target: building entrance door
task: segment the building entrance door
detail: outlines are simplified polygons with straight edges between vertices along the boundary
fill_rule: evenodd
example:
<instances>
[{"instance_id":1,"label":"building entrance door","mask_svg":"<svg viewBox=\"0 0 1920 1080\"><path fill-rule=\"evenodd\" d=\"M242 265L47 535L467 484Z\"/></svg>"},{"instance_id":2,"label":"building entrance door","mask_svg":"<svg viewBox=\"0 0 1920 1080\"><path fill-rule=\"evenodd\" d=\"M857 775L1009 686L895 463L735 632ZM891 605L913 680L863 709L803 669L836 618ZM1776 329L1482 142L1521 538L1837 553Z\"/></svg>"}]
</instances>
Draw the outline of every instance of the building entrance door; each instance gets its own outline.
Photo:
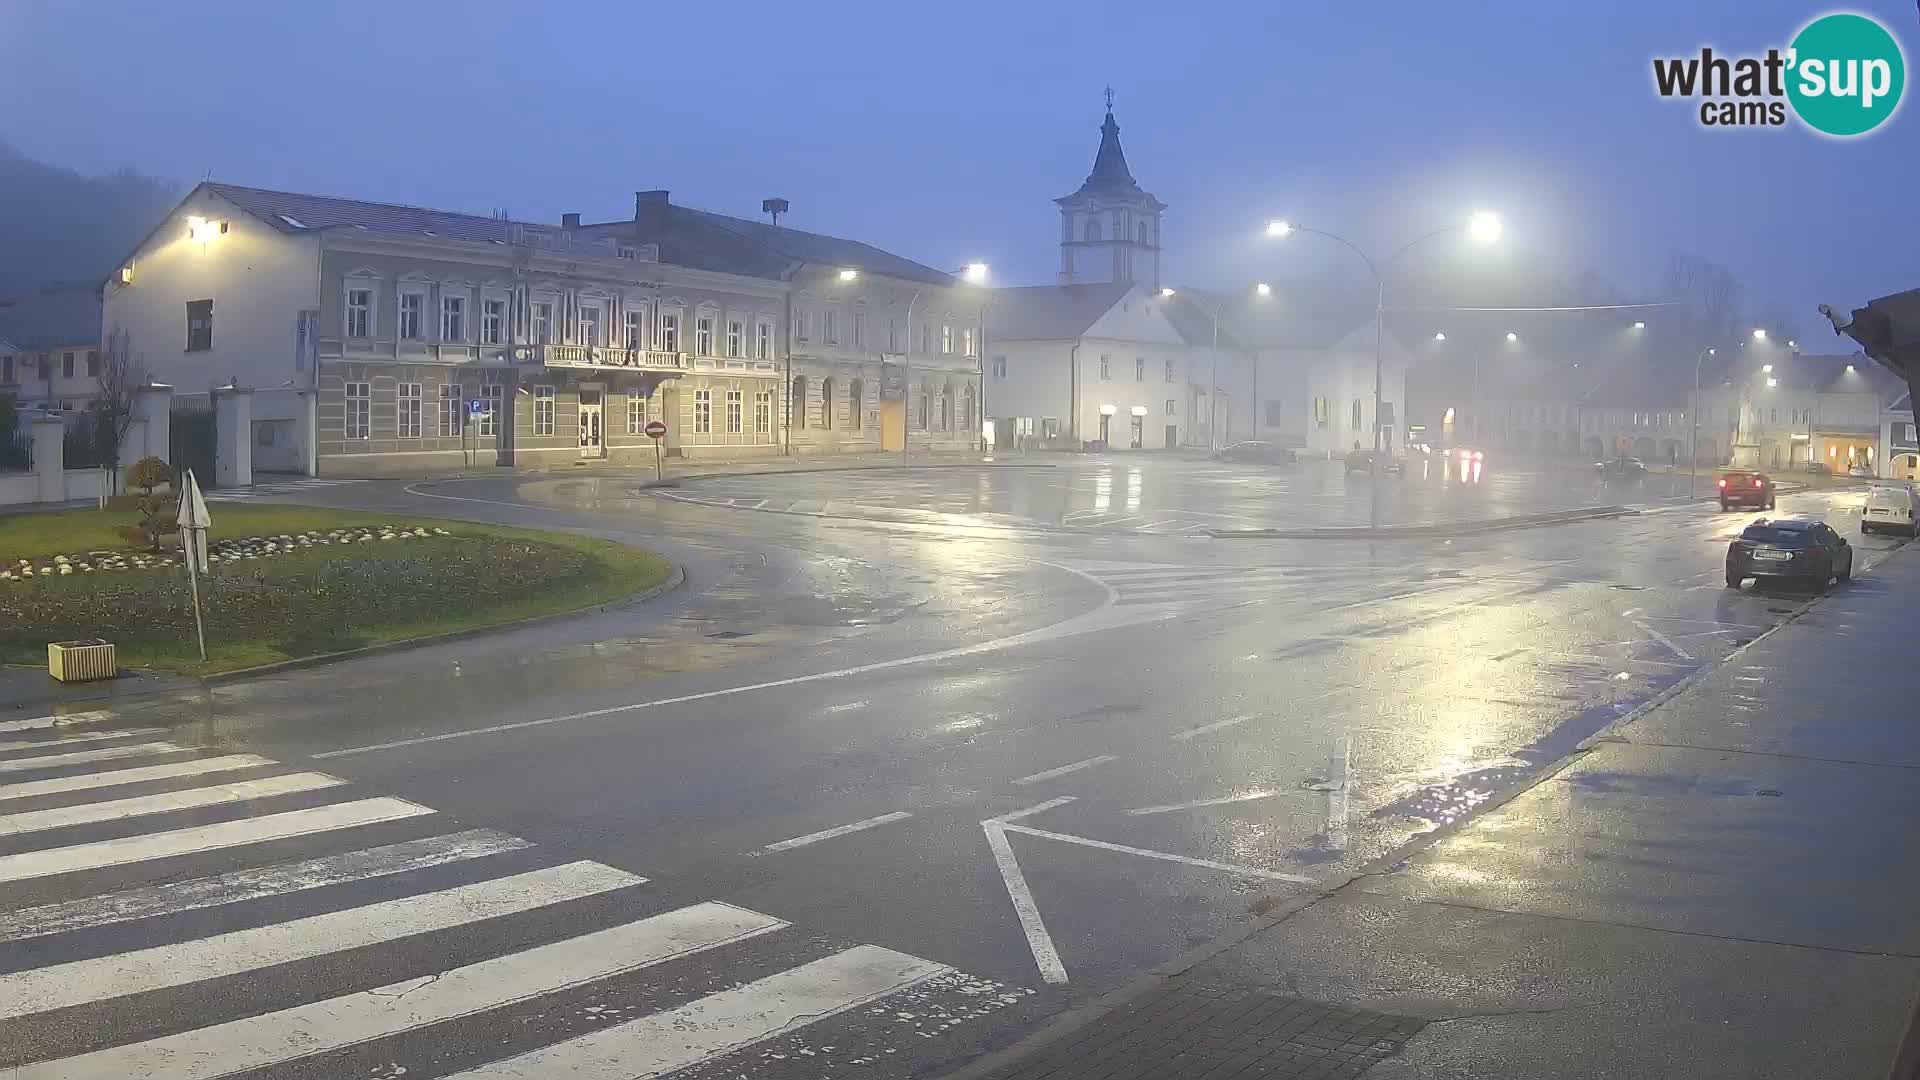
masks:
<instances>
[{"instance_id":1,"label":"building entrance door","mask_svg":"<svg viewBox=\"0 0 1920 1080\"><path fill-rule=\"evenodd\" d=\"M1144 433L1144 417L1136 415L1131 417L1130 430L1130 449L1143 449Z\"/></svg>"},{"instance_id":2,"label":"building entrance door","mask_svg":"<svg viewBox=\"0 0 1920 1080\"><path fill-rule=\"evenodd\" d=\"M603 428L603 391L596 389L580 389L579 394L579 446L581 458L601 458L605 456Z\"/></svg>"}]
</instances>

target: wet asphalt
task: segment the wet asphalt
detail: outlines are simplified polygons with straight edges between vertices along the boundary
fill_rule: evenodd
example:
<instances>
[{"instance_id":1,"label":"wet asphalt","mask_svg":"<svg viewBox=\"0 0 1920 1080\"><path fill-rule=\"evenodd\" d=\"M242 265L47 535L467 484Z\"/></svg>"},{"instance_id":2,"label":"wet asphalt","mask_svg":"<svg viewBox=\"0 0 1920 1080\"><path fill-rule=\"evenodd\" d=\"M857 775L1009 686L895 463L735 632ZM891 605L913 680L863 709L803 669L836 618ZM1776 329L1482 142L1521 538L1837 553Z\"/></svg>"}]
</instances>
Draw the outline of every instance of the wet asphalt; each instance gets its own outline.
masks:
<instances>
[{"instance_id":1,"label":"wet asphalt","mask_svg":"<svg viewBox=\"0 0 1920 1080\"><path fill-rule=\"evenodd\" d=\"M1683 679L1724 661L1807 602L1806 591L1721 582L1726 540L1753 516L1675 499L1685 474L1623 493L1559 473L1504 471L1469 491L1423 486L1393 511L1406 520L1527 512L1602 501L1644 505L1640 516L1447 540L1339 541L1216 540L1193 534L1190 522L1349 524L1368 494L1330 476L1167 459L1073 463L1050 469L873 471L703 481L661 493L616 473L353 484L289 492L303 501L586 532L656 547L683 565L683 585L643 605L126 706L125 721L169 725L175 742L308 764L375 792L424 803L464 827L499 828L551 850L646 875L669 897L735 903L833 940L878 944L1032 993L1019 1007L966 1026L898 1062L895 1075L933 1074L1292 898L1339 884L1477 811ZM1855 544L1861 578L1899 541L1858 535L1855 491L1785 494L1779 510L1823 514ZM1098 533L1057 529L1094 510L1108 515ZM945 518L868 514L868 508L928 510Z\"/></svg>"}]
</instances>

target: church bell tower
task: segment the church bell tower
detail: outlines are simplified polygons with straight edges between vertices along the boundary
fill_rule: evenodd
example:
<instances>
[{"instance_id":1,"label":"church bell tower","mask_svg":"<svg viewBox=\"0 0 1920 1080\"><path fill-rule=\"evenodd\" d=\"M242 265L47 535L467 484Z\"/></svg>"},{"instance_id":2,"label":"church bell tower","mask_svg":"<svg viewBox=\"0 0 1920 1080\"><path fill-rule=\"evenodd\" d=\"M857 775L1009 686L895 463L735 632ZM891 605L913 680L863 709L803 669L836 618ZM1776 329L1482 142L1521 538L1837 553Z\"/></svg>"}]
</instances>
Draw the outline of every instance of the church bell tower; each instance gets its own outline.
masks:
<instances>
[{"instance_id":1,"label":"church bell tower","mask_svg":"<svg viewBox=\"0 0 1920 1080\"><path fill-rule=\"evenodd\" d=\"M1137 283L1156 289L1160 287L1161 222L1165 205L1140 187L1128 168L1113 111L1113 90L1106 89L1107 108L1093 169L1077 192L1054 200L1061 212L1061 267L1059 280L1062 285L1113 282Z\"/></svg>"}]
</instances>

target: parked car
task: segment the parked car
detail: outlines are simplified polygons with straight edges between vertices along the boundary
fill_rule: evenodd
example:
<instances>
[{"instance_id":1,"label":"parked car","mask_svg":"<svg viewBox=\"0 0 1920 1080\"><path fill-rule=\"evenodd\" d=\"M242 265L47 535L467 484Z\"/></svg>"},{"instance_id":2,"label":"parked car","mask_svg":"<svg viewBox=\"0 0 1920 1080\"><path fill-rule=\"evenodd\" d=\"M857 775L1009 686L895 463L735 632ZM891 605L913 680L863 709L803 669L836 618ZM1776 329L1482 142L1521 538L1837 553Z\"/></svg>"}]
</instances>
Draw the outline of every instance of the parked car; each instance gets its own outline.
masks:
<instances>
[{"instance_id":1,"label":"parked car","mask_svg":"<svg viewBox=\"0 0 1920 1080\"><path fill-rule=\"evenodd\" d=\"M1904 532L1916 536L1916 505L1920 501L1911 485L1900 483L1879 483L1871 487L1863 507L1860 527L1863 534L1884 530Z\"/></svg>"},{"instance_id":2,"label":"parked car","mask_svg":"<svg viewBox=\"0 0 1920 1080\"><path fill-rule=\"evenodd\" d=\"M1268 441L1249 440L1235 443L1217 450L1211 455L1215 460L1275 465L1294 464L1297 456L1293 449Z\"/></svg>"},{"instance_id":3,"label":"parked car","mask_svg":"<svg viewBox=\"0 0 1920 1080\"><path fill-rule=\"evenodd\" d=\"M1752 471L1730 470L1721 473L1717 481L1719 502L1723 511L1736 506L1749 506L1769 510L1775 508L1775 494L1773 480L1766 474Z\"/></svg>"},{"instance_id":4,"label":"parked car","mask_svg":"<svg viewBox=\"0 0 1920 1080\"><path fill-rule=\"evenodd\" d=\"M1647 467L1640 458L1624 455L1614 459L1595 463L1594 468L1604 479L1627 479L1641 477L1647 474Z\"/></svg>"},{"instance_id":5,"label":"parked car","mask_svg":"<svg viewBox=\"0 0 1920 1080\"><path fill-rule=\"evenodd\" d=\"M1806 473L1816 475L1831 475L1831 469L1826 463L1815 460L1809 460L1804 467Z\"/></svg>"},{"instance_id":6,"label":"parked car","mask_svg":"<svg viewBox=\"0 0 1920 1080\"><path fill-rule=\"evenodd\" d=\"M1832 580L1849 581L1853 567L1853 551L1848 542L1816 515L1762 519L1747 526L1729 545L1725 566L1726 586L1738 589L1746 577L1798 580L1821 590Z\"/></svg>"},{"instance_id":7,"label":"parked car","mask_svg":"<svg viewBox=\"0 0 1920 1080\"><path fill-rule=\"evenodd\" d=\"M1375 451L1363 448L1350 451L1345 458L1345 473L1371 473ZM1405 463L1388 452L1381 451L1381 472L1399 475L1404 472Z\"/></svg>"}]
</instances>

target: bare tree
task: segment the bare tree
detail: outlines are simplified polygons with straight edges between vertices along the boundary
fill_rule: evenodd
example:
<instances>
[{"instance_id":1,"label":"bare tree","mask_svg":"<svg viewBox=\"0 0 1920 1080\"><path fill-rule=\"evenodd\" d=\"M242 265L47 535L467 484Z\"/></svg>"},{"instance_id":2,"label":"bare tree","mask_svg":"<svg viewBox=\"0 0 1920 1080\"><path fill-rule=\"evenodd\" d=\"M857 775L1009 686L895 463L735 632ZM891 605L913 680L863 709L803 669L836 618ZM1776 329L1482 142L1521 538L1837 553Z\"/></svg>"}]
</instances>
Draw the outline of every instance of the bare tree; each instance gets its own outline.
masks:
<instances>
[{"instance_id":1,"label":"bare tree","mask_svg":"<svg viewBox=\"0 0 1920 1080\"><path fill-rule=\"evenodd\" d=\"M108 334L103 344L99 374L99 394L93 405L96 445L108 473L117 479L117 463L135 412L138 394L148 381L144 365L132 356L127 331L123 328L117 328Z\"/></svg>"},{"instance_id":2,"label":"bare tree","mask_svg":"<svg viewBox=\"0 0 1920 1080\"><path fill-rule=\"evenodd\" d=\"M1663 299L1686 305L1700 337L1707 341L1727 340L1737 334L1744 290L1731 270L1702 256L1676 253L1670 256L1661 278L1660 292Z\"/></svg>"}]
</instances>

